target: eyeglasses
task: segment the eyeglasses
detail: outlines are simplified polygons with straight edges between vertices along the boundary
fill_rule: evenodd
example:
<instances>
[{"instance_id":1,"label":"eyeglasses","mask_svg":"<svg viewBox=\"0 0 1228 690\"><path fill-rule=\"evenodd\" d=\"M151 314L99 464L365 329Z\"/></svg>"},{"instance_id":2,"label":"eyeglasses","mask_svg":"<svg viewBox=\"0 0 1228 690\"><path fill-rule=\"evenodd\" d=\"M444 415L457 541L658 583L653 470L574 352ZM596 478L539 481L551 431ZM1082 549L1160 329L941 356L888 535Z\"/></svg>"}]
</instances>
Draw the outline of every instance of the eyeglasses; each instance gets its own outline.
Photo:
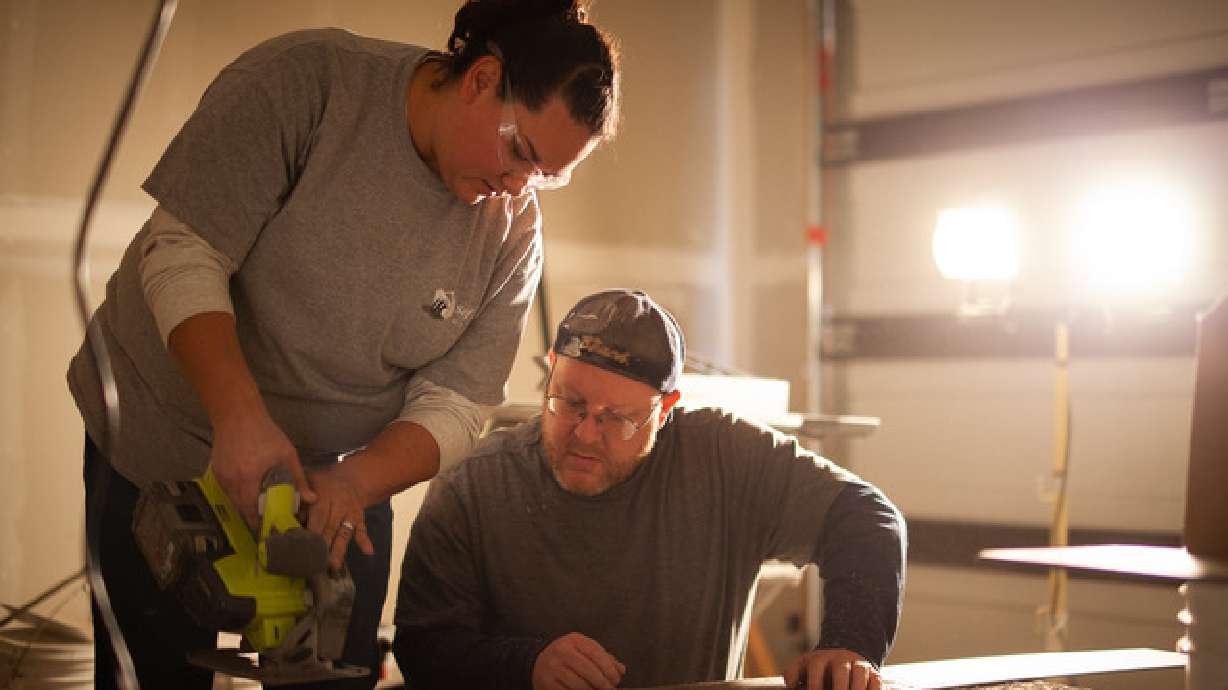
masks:
<instances>
[{"instance_id":1,"label":"eyeglasses","mask_svg":"<svg viewBox=\"0 0 1228 690\"><path fill-rule=\"evenodd\" d=\"M503 169L522 173L527 176L526 186L541 190L550 190L562 188L570 182L570 171L564 171L557 174L546 174L532 158L530 146L520 133L513 106L513 98L508 71L500 53L492 46L496 57L503 63L503 89L504 93L502 118L497 130L501 141L497 149L500 164Z\"/></svg>"},{"instance_id":2,"label":"eyeglasses","mask_svg":"<svg viewBox=\"0 0 1228 690\"><path fill-rule=\"evenodd\" d=\"M625 416L608 411L593 415L594 420L598 427L607 437L613 435L624 441L630 440L645 426L649 423L656 414L661 401L657 396L647 417L638 423ZM590 415L585 403L572 400L560 395L546 395L546 406L549 412L569 424L578 425Z\"/></svg>"}]
</instances>

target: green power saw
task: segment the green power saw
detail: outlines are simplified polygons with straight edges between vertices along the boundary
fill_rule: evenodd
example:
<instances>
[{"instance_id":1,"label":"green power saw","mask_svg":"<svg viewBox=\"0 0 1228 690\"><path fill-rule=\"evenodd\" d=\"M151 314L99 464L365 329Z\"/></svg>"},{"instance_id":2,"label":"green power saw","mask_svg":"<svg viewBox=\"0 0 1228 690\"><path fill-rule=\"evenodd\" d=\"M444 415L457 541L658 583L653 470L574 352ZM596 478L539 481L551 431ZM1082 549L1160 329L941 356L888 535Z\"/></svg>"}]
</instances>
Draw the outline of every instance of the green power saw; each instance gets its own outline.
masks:
<instances>
[{"instance_id":1,"label":"green power saw","mask_svg":"<svg viewBox=\"0 0 1228 690\"><path fill-rule=\"evenodd\" d=\"M298 495L291 476L284 468L275 468L265 477L260 498L261 525L259 535L253 535L220 486L211 469L193 481L158 482L142 493L134 513L133 532L161 590L173 591L195 621L204 628L242 634L241 648L192 651L187 659L193 664L229 675L255 679L270 685L366 676L370 669L339 664L355 596L355 586L347 570L332 574L327 567L328 548L322 537L303 528L297 517Z\"/></svg>"}]
</instances>

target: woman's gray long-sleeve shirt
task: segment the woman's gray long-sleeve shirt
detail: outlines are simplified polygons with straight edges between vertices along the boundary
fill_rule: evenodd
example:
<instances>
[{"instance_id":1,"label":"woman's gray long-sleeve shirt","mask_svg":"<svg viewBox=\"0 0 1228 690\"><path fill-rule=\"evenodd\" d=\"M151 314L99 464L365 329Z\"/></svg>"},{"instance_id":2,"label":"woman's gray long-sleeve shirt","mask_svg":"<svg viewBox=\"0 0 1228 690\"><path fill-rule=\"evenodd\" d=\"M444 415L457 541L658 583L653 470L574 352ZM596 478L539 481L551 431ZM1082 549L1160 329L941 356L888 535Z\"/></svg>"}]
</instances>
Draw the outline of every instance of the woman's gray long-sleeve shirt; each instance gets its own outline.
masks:
<instances>
[{"instance_id":1,"label":"woman's gray long-sleeve shirt","mask_svg":"<svg viewBox=\"0 0 1228 690\"><path fill-rule=\"evenodd\" d=\"M534 192L469 205L458 200L416 152L407 123L405 90L428 50L331 29L293 32L267 41L244 53L219 74L143 186L164 211L187 226L233 267L228 283L240 346L270 414L308 464L327 462L367 444L410 405L415 381L428 381L480 406L502 403L504 389L541 269L540 216ZM203 404L168 352L143 290L140 268L148 224L132 240L92 322L106 342L118 386L121 422L117 439L108 438L98 365L87 342L69 365L68 382L89 433L118 472L137 484L199 476L209 462L212 431Z\"/></svg>"}]
</instances>

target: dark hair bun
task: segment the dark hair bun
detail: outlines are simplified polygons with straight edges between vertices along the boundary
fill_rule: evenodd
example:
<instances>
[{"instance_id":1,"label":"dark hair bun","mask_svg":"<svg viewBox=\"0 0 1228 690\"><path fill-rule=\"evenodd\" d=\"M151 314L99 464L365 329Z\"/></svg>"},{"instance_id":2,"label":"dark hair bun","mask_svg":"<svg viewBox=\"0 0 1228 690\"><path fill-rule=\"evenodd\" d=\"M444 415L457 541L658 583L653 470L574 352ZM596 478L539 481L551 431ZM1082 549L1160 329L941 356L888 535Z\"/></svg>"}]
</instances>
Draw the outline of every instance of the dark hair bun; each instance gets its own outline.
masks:
<instances>
[{"instance_id":1,"label":"dark hair bun","mask_svg":"<svg viewBox=\"0 0 1228 690\"><path fill-rule=\"evenodd\" d=\"M441 84L461 79L474 64L488 55L495 55L502 66L503 83L497 93L500 98L513 98L531 110L537 111L556 93L563 98L573 119L604 139L613 136L618 116L618 54L611 37L587 22L587 0L469 0L456 12L454 29L447 43L447 53L439 56L446 65L447 75Z\"/></svg>"},{"instance_id":2,"label":"dark hair bun","mask_svg":"<svg viewBox=\"0 0 1228 690\"><path fill-rule=\"evenodd\" d=\"M455 15L454 29L447 43L447 50L455 56L474 50L485 53L485 42L497 39L499 33L507 27L533 21L554 21L564 23L585 23L587 15L587 3L583 0L468 0Z\"/></svg>"}]
</instances>

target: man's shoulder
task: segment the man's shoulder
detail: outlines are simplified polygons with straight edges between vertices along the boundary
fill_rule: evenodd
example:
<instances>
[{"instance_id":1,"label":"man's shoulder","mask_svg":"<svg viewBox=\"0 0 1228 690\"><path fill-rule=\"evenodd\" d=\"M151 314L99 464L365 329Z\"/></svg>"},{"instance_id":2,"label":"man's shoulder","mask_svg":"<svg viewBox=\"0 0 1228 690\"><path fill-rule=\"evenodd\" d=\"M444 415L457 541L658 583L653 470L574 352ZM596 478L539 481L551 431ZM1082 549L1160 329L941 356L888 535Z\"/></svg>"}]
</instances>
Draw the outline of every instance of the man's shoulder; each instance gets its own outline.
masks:
<instances>
[{"instance_id":1,"label":"man's shoulder","mask_svg":"<svg viewBox=\"0 0 1228 690\"><path fill-rule=\"evenodd\" d=\"M536 465L540 450L540 426L535 419L514 426L496 430L483 437L471 453L464 459L439 475L438 479L451 484L466 484L477 487L488 486L497 487L502 482L525 476L527 470Z\"/></svg>"},{"instance_id":2,"label":"man's shoulder","mask_svg":"<svg viewBox=\"0 0 1228 690\"><path fill-rule=\"evenodd\" d=\"M786 460L799 457L818 458L803 447L795 437L784 434L766 423L722 407L698 407L685 409L675 408L672 419L663 430L659 440L671 453L686 455L702 455L708 465L715 458L740 465L753 457L778 457Z\"/></svg>"},{"instance_id":3,"label":"man's shoulder","mask_svg":"<svg viewBox=\"0 0 1228 690\"><path fill-rule=\"evenodd\" d=\"M683 433L720 435L729 434L774 435L773 431L769 426L721 407L713 406L691 408L674 408L672 424L676 424L677 431Z\"/></svg>"}]
</instances>

